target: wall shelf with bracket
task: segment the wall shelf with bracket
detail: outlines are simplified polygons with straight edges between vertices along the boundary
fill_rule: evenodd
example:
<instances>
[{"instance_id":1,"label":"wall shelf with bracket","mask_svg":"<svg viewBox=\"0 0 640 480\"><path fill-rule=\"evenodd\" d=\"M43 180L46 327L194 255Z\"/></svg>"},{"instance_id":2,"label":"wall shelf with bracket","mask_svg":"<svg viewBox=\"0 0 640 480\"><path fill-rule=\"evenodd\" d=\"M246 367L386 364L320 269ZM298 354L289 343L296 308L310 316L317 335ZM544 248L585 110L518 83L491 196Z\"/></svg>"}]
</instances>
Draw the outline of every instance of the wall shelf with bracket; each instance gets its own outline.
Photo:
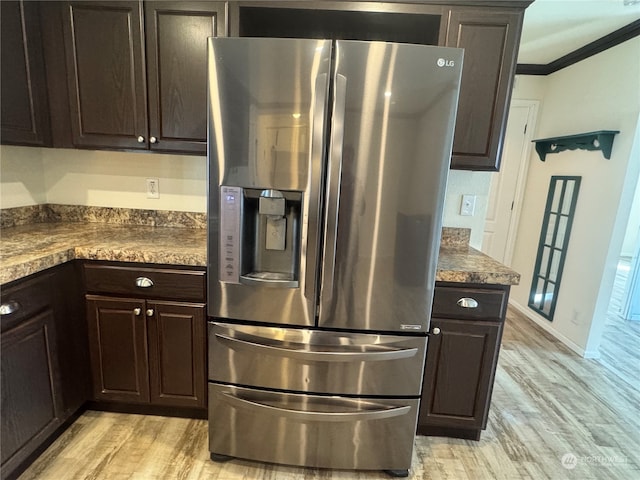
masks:
<instances>
[{"instance_id":1,"label":"wall shelf with bracket","mask_svg":"<svg viewBox=\"0 0 640 480\"><path fill-rule=\"evenodd\" d=\"M563 136L533 140L537 152L541 161L545 161L546 155L550 153L558 153L567 150L582 149L592 151L600 150L606 159L610 159L614 136L620 131L602 130L593 132Z\"/></svg>"}]
</instances>

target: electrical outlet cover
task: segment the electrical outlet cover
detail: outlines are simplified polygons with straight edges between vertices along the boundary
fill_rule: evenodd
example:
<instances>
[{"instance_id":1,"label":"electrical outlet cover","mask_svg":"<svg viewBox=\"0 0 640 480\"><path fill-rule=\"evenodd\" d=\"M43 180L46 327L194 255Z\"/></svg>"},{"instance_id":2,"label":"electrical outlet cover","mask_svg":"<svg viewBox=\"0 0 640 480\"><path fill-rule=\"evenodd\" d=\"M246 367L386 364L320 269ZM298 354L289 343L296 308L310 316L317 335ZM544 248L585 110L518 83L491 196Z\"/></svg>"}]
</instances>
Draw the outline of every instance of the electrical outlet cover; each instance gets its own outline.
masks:
<instances>
[{"instance_id":1,"label":"electrical outlet cover","mask_svg":"<svg viewBox=\"0 0 640 480\"><path fill-rule=\"evenodd\" d=\"M146 178L146 188L147 198L154 199L159 199L159 180L156 178Z\"/></svg>"}]
</instances>

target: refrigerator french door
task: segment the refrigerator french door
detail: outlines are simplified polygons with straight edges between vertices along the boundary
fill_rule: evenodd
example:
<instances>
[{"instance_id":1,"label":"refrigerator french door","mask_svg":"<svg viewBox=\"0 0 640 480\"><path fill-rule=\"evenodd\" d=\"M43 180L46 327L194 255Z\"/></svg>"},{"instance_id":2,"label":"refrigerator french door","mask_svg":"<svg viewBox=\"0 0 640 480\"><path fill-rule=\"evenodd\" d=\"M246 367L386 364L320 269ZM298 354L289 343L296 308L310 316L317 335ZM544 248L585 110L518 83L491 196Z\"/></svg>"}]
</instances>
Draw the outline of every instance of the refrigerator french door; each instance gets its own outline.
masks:
<instances>
[{"instance_id":1,"label":"refrigerator french door","mask_svg":"<svg viewBox=\"0 0 640 480\"><path fill-rule=\"evenodd\" d=\"M208 273L210 450L215 457L228 456L305 466L406 471L410 466L422 381L444 200L462 63L462 51L457 49L377 42L283 39L219 38L209 40L209 206Z\"/></svg>"}]
</instances>

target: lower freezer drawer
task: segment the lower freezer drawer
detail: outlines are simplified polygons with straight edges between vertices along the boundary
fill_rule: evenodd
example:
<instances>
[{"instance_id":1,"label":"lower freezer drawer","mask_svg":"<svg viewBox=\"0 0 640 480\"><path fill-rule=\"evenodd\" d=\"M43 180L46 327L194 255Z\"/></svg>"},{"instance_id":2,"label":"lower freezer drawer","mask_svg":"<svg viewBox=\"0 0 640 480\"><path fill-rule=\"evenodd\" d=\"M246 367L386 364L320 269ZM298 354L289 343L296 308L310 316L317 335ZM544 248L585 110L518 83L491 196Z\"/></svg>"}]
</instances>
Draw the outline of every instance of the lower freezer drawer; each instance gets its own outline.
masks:
<instances>
[{"instance_id":1,"label":"lower freezer drawer","mask_svg":"<svg viewBox=\"0 0 640 480\"><path fill-rule=\"evenodd\" d=\"M419 403L417 398L407 399L354 398L281 393L209 383L209 448L212 453L252 460L300 466L341 469L401 470L410 468Z\"/></svg>"}]
</instances>

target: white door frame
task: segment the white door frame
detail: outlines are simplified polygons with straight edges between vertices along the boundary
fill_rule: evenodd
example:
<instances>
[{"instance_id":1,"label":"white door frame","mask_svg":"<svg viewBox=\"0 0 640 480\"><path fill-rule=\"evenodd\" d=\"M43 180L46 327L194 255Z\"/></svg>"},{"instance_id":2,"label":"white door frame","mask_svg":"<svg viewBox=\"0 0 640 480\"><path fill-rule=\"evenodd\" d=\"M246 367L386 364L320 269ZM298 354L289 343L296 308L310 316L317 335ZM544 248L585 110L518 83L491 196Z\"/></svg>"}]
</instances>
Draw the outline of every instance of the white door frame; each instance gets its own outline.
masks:
<instances>
[{"instance_id":1,"label":"white door frame","mask_svg":"<svg viewBox=\"0 0 640 480\"><path fill-rule=\"evenodd\" d=\"M524 148L521 154L520 161L521 163L517 178L514 203L508 229L504 262L507 265L511 265L515 244L524 195L524 193L532 150L532 142L536 128L536 124L540 101L534 100L529 100L511 99L510 108L513 106L518 107L528 107L529 111L525 135Z\"/></svg>"}]
</instances>

